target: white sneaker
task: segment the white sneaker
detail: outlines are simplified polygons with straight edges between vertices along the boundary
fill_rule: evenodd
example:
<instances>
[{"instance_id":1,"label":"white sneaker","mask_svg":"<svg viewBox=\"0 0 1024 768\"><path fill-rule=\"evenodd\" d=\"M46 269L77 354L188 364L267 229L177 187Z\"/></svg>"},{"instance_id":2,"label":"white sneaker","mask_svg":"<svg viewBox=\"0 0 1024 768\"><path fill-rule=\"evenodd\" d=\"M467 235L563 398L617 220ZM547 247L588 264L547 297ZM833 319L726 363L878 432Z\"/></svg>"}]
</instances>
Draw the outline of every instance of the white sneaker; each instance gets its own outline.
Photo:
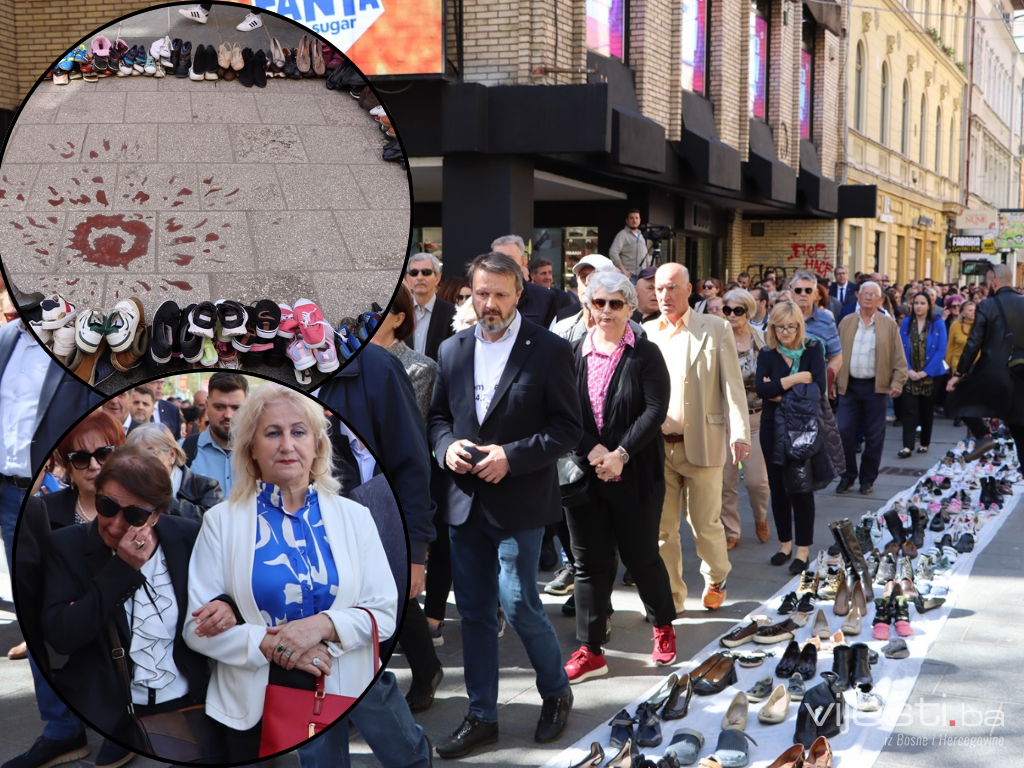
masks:
<instances>
[{"instance_id":1,"label":"white sneaker","mask_svg":"<svg viewBox=\"0 0 1024 768\"><path fill-rule=\"evenodd\" d=\"M55 355L64 359L76 349L75 339L76 335L75 326L70 324L62 327L53 332L53 343L52 348Z\"/></svg>"},{"instance_id":2,"label":"white sneaker","mask_svg":"<svg viewBox=\"0 0 1024 768\"><path fill-rule=\"evenodd\" d=\"M35 321L30 321L29 324L32 330L38 338L40 343L45 346L51 346L53 331L43 328L42 323Z\"/></svg>"},{"instance_id":3,"label":"white sneaker","mask_svg":"<svg viewBox=\"0 0 1024 768\"><path fill-rule=\"evenodd\" d=\"M75 323L75 327L77 331L76 344L84 353L92 353L97 352L105 336L106 330L106 318L101 309L93 309L79 315Z\"/></svg>"},{"instance_id":4,"label":"white sneaker","mask_svg":"<svg viewBox=\"0 0 1024 768\"><path fill-rule=\"evenodd\" d=\"M864 683L857 687L855 708L860 711L870 712L881 710L884 705L882 698L877 693L873 692L871 684Z\"/></svg>"},{"instance_id":5,"label":"white sneaker","mask_svg":"<svg viewBox=\"0 0 1024 768\"><path fill-rule=\"evenodd\" d=\"M240 31L251 31L262 27L262 22L260 14L249 13L243 21L235 27Z\"/></svg>"},{"instance_id":6,"label":"white sneaker","mask_svg":"<svg viewBox=\"0 0 1024 768\"><path fill-rule=\"evenodd\" d=\"M207 11L197 4L188 8L179 9L180 14L193 21L204 24L208 21L208 15Z\"/></svg>"},{"instance_id":7,"label":"white sneaker","mask_svg":"<svg viewBox=\"0 0 1024 768\"><path fill-rule=\"evenodd\" d=\"M51 331L64 326L73 321L77 313L76 308L61 295L57 294L44 300L40 305L42 312L42 328Z\"/></svg>"},{"instance_id":8,"label":"white sneaker","mask_svg":"<svg viewBox=\"0 0 1024 768\"><path fill-rule=\"evenodd\" d=\"M106 337L111 350L116 353L128 349L133 342L140 318L136 306L131 302L126 300L117 303L107 319L107 328Z\"/></svg>"}]
</instances>

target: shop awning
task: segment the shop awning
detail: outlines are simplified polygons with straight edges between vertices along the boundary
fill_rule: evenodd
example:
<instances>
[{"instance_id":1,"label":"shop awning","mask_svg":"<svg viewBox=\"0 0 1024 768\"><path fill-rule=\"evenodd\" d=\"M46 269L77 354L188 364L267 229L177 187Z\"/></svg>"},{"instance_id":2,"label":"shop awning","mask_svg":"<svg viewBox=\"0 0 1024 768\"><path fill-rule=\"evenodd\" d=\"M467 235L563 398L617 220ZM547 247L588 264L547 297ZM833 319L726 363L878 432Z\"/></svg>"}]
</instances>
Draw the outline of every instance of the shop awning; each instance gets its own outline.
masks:
<instances>
[{"instance_id":1,"label":"shop awning","mask_svg":"<svg viewBox=\"0 0 1024 768\"><path fill-rule=\"evenodd\" d=\"M771 128L761 120L750 119L750 148L748 161L743 164L743 175L752 195L780 203L791 204L796 203L796 173L793 168L778 160L775 150Z\"/></svg>"},{"instance_id":2,"label":"shop awning","mask_svg":"<svg viewBox=\"0 0 1024 768\"><path fill-rule=\"evenodd\" d=\"M817 23L823 26L837 36L841 36L841 21L842 7L834 0L815 0L812 2L803 4L815 19Z\"/></svg>"},{"instance_id":3,"label":"shop awning","mask_svg":"<svg viewBox=\"0 0 1024 768\"><path fill-rule=\"evenodd\" d=\"M835 214L838 209L838 184L822 175L816 147L809 141L801 138L800 145L800 172L797 179L797 203L802 207L826 213Z\"/></svg>"},{"instance_id":4,"label":"shop awning","mask_svg":"<svg viewBox=\"0 0 1024 768\"><path fill-rule=\"evenodd\" d=\"M674 142L677 152L700 184L738 191L742 186L741 161L739 151L719 140L710 101L687 91L682 91L682 133L680 141Z\"/></svg>"},{"instance_id":5,"label":"shop awning","mask_svg":"<svg viewBox=\"0 0 1024 768\"><path fill-rule=\"evenodd\" d=\"M839 201L838 218L846 219L853 218L877 218L877 185L848 184L839 186Z\"/></svg>"}]
</instances>

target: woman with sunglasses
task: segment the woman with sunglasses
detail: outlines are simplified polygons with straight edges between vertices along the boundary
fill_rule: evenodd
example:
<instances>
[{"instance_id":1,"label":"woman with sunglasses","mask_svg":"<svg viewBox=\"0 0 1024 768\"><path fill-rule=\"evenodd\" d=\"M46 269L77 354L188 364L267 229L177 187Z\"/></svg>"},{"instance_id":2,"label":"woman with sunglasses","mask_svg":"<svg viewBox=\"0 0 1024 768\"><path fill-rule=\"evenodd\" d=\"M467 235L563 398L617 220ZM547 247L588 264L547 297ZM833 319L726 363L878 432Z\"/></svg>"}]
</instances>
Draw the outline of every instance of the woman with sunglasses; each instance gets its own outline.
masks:
<instances>
[{"instance_id":1,"label":"woman with sunglasses","mask_svg":"<svg viewBox=\"0 0 1024 768\"><path fill-rule=\"evenodd\" d=\"M414 334L415 324L411 295L407 292L399 291L388 313L382 318L377 333L371 338L371 343L385 348L399 359L411 379L419 407L425 423L432 396L437 366L435 361L413 350L404 342Z\"/></svg>"},{"instance_id":2,"label":"woman with sunglasses","mask_svg":"<svg viewBox=\"0 0 1024 768\"><path fill-rule=\"evenodd\" d=\"M463 277L455 276L450 276L443 279L438 290L438 295L443 299L453 304L457 307L461 307L471 296L472 292L468 282Z\"/></svg>"},{"instance_id":3,"label":"woman with sunglasses","mask_svg":"<svg viewBox=\"0 0 1024 768\"><path fill-rule=\"evenodd\" d=\"M651 342L635 335L628 321L637 304L636 291L628 279L619 273L600 271L590 275L583 298L595 325L575 344L577 387L583 407L583 435L572 459L589 477L588 497L582 505L565 509L575 563L575 594L577 637L582 644L566 665L566 673L573 684L608 672L601 645L605 638L607 613L615 578L616 546L626 569L630 571L654 628L654 664L671 664L677 655L673 625L676 614L668 574L659 552L659 527L665 490L664 455L661 426L666 417L671 388L668 369L659 349Z\"/></svg>"},{"instance_id":4,"label":"woman with sunglasses","mask_svg":"<svg viewBox=\"0 0 1024 768\"><path fill-rule=\"evenodd\" d=\"M64 436L57 447L56 456L59 463L67 470L70 482L68 487L44 496L52 531L73 525L91 523L96 517L95 492L95 481L104 463L115 449L125 444L124 428L106 410L98 409L91 413Z\"/></svg>"},{"instance_id":5,"label":"woman with sunglasses","mask_svg":"<svg viewBox=\"0 0 1024 768\"><path fill-rule=\"evenodd\" d=\"M759 351L767 345L761 333L749 323L756 309L756 303L752 294L741 288L726 293L722 314L730 324L735 338L746 393L751 433L751 454L743 463L743 476L753 514L757 538L764 544L769 540L770 532L767 516L770 490L764 455L758 438L763 405L755 386L755 373ZM740 469L731 462L725 462L721 518L725 528L727 549L732 550L740 543L741 525L738 490Z\"/></svg>"},{"instance_id":6,"label":"woman with sunglasses","mask_svg":"<svg viewBox=\"0 0 1024 768\"><path fill-rule=\"evenodd\" d=\"M701 314L707 314L707 300L710 298L723 295L723 284L718 278L709 278L702 281L700 288L700 294L702 298L694 304L694 310Z\"/></svg>"},{"instance_id":7,"label":"woman with sunglasses","mask_svg":"<svg viewBox=\"0 0 1024 768\"><path fill-rule=\"evenodd\" d=\"M774 307L769 318L767 347L759 351L755 375L755 389L763 404L760 434L761 449L765 457L772 457L767 466L771 503L780 549L770 560L771 565L780 566L794 557L794 539L796 547L795 558L788 569L797 575L807 568L810 547L813 542L815 504L813 492L794 492L787 486L785 469L775 461L776 413L783 394L798 384L817 384L822 394L827 394L826 360L823 345L816 339L806 337L802 310L793 302L781 301Z\"/></svg>"},{"instance_id":8,"label":"woman with sunglasses","mask_svg":"<svg viewBox=\"0 0 1024 768\"><path fill-rule=\"evenodd\" d=\"M174 499L169 514L201 521L205 512L223 500L223 493L219 481L211 477L192 472L186 463L187 457L185 450L177 443L166 425L159 423L150 423L137 426L127 436L127 445L136 445L146 449L160 460L170 477Z\"/></svg>"},{"instance_id":9,"label":"woman with sunglasses","mask_svg":"<svg viewBox=\"0 0 1024 768\"><path fill-rule=\"evenodd\" d=\"M159 460L144 448L122 446L107 457L95 478L95 519L87 525L70 526L52 533L41 621L45 638L57 653L69 656L65 664L51 675L54 687L75 710L88 716L89 722L102 732L139 749L149 749L129 709L139 718L203 703L210 674L208 660L181 642L186 619L193 618L201 635L215 635L236 625L235 607L221 598L205 604L190 617L187 613L188 564L200 526L196 521L166 515L173 501L170 479ZM123 649L129 679L115 661L118 647Z\"/></svg>"}]
</instances>

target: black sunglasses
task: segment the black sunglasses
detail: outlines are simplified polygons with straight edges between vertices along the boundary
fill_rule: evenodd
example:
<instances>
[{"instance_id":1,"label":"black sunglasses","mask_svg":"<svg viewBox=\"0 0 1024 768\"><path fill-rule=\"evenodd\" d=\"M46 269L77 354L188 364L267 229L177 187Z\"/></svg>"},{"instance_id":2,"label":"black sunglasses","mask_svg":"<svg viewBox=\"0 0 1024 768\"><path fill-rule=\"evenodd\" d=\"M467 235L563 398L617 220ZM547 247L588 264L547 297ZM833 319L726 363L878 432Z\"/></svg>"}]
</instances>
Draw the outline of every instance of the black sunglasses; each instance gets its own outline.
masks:
<instances>
[{"instance_id":1,"label":"black sunglasses","mask_svg":"<svg viewBox=\"0 0 1024 768\"><path fill-rule=\"evenodd\" d=\"M602 309L607 305L614 311L619 311L626 306L626 302L621 299L613 299L607 300L603 298L595 298L591 300L593 304L597 309Z\"/></svg>"},{"instance_id":2,"label":"black sunglasses","mask_svg":"<svg viewBox=\"0 0 1024 768\"><path fill-rule=\"evenodd\" d=\"M731 308L733 307L724 306L722 309L722 313L726 316L734 314L737 316L742 316L746 314L746 309L743 307L739 307Z\"/></svg>"},{"instance_id":3,"label":"black sunglasses","mask_svg":"<svg viewBox=\"0 0 1024 768\"><path fill-rule=\"evenodd\" d=\"M813 287L806 287L804 288L791 288L794 294L809 294L816 293L817 289Z\"/></svg>"},{"instance_id":4,"label":"black sunglasses","mask_svg":"<svg viewBox=\"0 0 1024 768\"><path fill-rule=\"evenodd\" d=\"M426 268L428 269L412 269L408 270L407 274L413 277L421 275L429 277L435 273L432 269Z\"/></svg>"},{"instance_id":5,"label":"black sunglasses","mask_svg":"<svg viewBox=\"0 0 1024 768\"><path fill-rule=\"evenodd\" d=\"M715 285L711 283L708 283L703 285L704 290L705 289L714 289Z\"/></svg>"},{"instance_id":6,"label":"black sunglasses","mask_svg":"<svg viewBox=\"0 0 1024 768\"><path fill-rule=\"evenodd\" d=\"M105 461L115 450L114 446L107 445L99 448L92 452L83 450L68 452L65 457L75 469L84 470L89 467L92 459L95 458L98 464L102 465Z\"/></svg>"},{"instance_id":7,"label":"black sunglasses","mask_svg":"<svg viewBox=\"0 0 1024 768\"><path fill-rule=\"evenodd\" d=\"M107 496L97 494L95 498L96 509L99 515L108 518L114 518L119 512L123 513L125 521L134 527L141 527L157 511L134 505L123 506L113 499Z\"/></svg>"}]
</instances>

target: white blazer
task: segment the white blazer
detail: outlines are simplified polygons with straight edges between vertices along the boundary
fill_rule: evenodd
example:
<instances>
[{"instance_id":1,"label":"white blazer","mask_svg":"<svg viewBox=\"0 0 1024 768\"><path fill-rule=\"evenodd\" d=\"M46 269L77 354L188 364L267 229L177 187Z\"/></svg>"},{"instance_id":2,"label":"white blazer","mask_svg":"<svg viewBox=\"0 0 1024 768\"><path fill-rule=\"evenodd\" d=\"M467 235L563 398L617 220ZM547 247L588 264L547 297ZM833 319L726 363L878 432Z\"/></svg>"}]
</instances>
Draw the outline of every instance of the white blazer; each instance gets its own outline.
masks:
<instances>
[{"instance_id":1,"label":"white blazer","mask_svg":"<svg viewBox=\"0 0 1024 768\"><path fill-rule=\"evenodd\" d=\"M266 633L266 623L259 610L252 589L257 514L255 497L241 504L223 502L207 511L191 557L189 572L189 618L182 633L189 647L215 660L206 699L206 712L210 717L236 730L248 730L261 720L271 664L258 648ZM380 641L395 633L398 596L392 572L369 509L344 498L320 493L318 497L326 534L339 576L338 594L330 610L323 612L332 620L341 642L329 643L333 669L324 684L327 693L359 697L373 678L372 622L366 612L354 606L368 608L377 620ZM225 593L234 599L244 622L212 638L195 635L196 623L191 613L204 605L211 597Z\"/></svg>"}]
</instances>

